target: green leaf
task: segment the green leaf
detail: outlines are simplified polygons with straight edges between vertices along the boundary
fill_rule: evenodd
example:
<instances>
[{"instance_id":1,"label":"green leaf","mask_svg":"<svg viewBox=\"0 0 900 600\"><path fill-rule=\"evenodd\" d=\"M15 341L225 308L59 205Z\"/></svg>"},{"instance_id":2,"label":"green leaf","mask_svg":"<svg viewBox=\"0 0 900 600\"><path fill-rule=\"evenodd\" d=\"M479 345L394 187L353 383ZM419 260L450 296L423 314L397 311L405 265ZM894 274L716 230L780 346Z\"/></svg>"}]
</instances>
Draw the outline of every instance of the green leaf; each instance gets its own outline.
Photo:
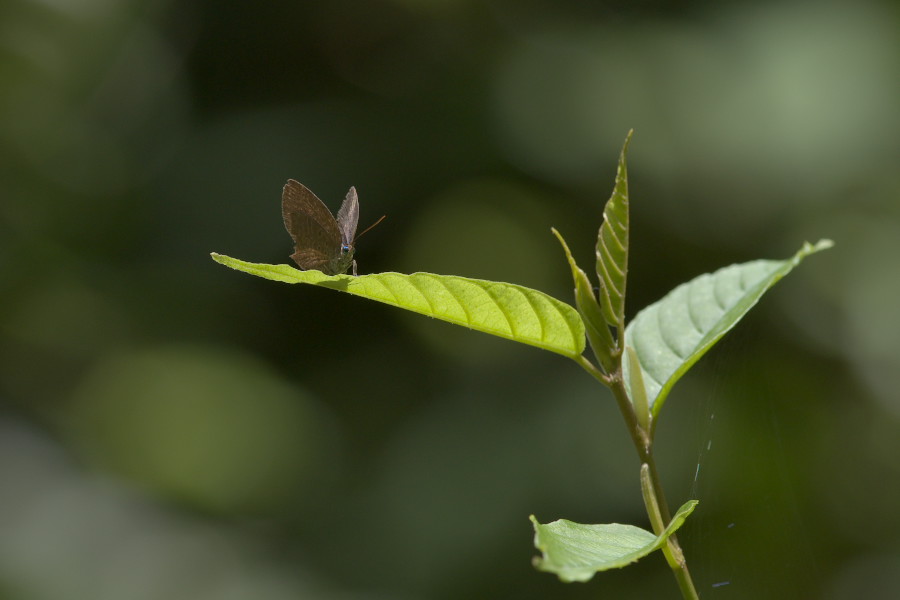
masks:
<instances>
[{"instance_id":1,"label":"green leaf","mask_svg":"<svg viewBox=\"0 0 900 600\"><path fill-rule=\"evenodd\" d=\"M589 280L584 272L576 263L563 237L554 227L551 230L561 244L570 266L575 286L576 305L586 328L587 337L596 357L605 373L611 373L616 367L615 355L616 351L616 345L595 297Z\"/></svg>"},{"instance_id":2,"label":"green leaf","mask_svg":"<svg viewBox=\"0 0 900 600\"><path fill-rule=\"evenodd\" d=\"M646 391L643 381L639 360L636 353L632 347L626 345L625 352L625 357L628 364L627 372L630 377L627 386L630 398L634 407L637 420L640 427L645 430L649 430L650 418L649 402L647 398Z\"/></svg>"},{"instance_id":3,"label":"green leaf","mask_svg":"<svg viewBox=\"0 0 900 600\"><path fill-rule=\"evenodd\" d=\"M634 348L639 361L647 396L651 405L652 417L656 417L672 387L682 375L751 309L765 292L809 255L833 246L831 240L823 240L814 245L807 243L792 257L786 260L760 260L726 267L712 274L705 274L677 287L662 299L640 311L625 330L626 344ZM631 380L628 361L624 361L624 380L627 386Z\"/></svg>"},{"instance_id":4,"label":"green leaf","mask_svg":"<svg viewBox=\"0 0 900 600\"><path fill-rule=\"evenodd\" d=\"M569 305L536 290L512 284L425 273L403 274L391 272L358 276L342 275L328 276L317 270L300 270L290 266L251 263L213 253L211 258L225 266L264 278L287 283L305 283L337 290L395 306L452 323L575 358L582 354L586 344L584 325L577 311Z\"/></svg>"},{"instance_id":5,"label":"green leaf","mask_svg":"<svg viewBox=\"0 0 900 600\"><path fill-rule=\"evenodd\" d=\"M600 304L608 324L621 329L624 325L624 309L627 273L629 238L629 201L626 157L628 146L634 130L630 130L627 136L620 155L614 188L611 196L604 208L604 220L599 231L596 249L596 268L600 284Z\"/></svg>"},{"instance_id":6,"label":"green leaf","mask_svg":"<svg viewBox=\"0 0 900 600\"><path fill-rule=\"evenodd\" d=\"M589 581L597 572L625 566L660 548L671 534L680 527L698 504L698 500L690 500L680 507L665 530L658 536L649 531L630 525L616 524L584 525L565 520L558 520L542 526L532 514L530 518L535 528L534 546L542 552L542 557L534 557L534 566L540 570L555 573L563 582Z\"/></svg>"}]
</instances>

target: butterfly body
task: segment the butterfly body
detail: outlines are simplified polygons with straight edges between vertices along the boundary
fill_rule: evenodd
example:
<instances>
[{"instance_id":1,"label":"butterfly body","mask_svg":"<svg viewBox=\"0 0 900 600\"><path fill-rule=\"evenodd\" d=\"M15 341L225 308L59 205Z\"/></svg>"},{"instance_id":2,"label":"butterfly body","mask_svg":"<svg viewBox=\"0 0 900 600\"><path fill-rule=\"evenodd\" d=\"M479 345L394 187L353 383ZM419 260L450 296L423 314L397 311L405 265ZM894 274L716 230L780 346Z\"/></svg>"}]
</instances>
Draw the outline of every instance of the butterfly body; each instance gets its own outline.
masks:
<instances>
[{"instance_id":1,"label":"butterfly body","mask_svg":"<svg viewBox=\"0 0 900 600\"><path fill-rule=\"evenodd\" d=\"M315 269L329 275L345 274L350 267L356 276L356 263L354 259L354 243L359 214L359 204L356 190L351 186L335 218L321 200L310 190L295 180L289 180L282 191L282 213L285 226L294 241L295 249L291 257L302 270Z\"/></svg>"}]
</instances>

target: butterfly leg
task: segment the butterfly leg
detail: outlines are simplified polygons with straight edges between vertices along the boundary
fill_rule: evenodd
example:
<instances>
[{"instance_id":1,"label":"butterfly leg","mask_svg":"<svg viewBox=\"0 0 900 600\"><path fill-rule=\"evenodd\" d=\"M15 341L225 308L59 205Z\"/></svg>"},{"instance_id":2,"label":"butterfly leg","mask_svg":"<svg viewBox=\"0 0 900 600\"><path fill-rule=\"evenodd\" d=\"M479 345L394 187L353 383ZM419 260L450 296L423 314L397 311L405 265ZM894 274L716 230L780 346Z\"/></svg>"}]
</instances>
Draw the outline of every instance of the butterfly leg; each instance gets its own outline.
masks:
<instances>
[{"instance_id":1,"label":"butterfly leg","mask_svg":"<svg viewBox=\"0 0 900 600\"><path fill-rule=\"evenodd\" d=\"M357 276L357 264L355 260L353 260L352 263L352 272L354 276Z\"/></svg>"}]
</instances>

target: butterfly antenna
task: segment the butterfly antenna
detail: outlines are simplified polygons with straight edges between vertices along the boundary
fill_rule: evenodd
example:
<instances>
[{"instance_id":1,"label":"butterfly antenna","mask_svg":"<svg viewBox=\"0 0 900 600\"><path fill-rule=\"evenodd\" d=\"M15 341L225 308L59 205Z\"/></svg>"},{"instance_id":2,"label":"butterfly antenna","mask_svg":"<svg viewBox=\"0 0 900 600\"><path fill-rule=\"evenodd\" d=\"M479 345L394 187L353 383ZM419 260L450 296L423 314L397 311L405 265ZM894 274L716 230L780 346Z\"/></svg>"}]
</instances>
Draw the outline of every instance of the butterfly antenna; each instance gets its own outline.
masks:
<instances>
[{"instance_id":1,"label":"butterfly antenna","mask_svg":"<svg viewBox=\"0 0 900 600\"><path fill-rule=\"evenodd\" d=\"M354 243L366 233L372 229L380 223L387 217L384 215L378 219L378 220L368 227L354 238Z\"/></svg>"}]
</instances>

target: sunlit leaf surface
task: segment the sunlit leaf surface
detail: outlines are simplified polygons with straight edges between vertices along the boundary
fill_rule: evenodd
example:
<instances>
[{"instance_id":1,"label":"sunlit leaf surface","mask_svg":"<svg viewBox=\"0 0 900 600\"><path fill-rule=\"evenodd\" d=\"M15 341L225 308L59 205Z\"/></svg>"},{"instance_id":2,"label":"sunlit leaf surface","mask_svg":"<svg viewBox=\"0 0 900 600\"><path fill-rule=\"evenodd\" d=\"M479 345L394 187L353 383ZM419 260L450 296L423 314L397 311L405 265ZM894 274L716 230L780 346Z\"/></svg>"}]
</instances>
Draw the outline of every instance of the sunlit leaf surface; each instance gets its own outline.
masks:
<instances>
[{"instance_id":1,"label":"sunlit leaf surface","mask_svg":"<svg viewBox=\"0 0 900 600\"><path fill-rule=\"evenodd\" d=\"M580 316L573 307L539 291L513 284L426 273L403 274L390 272L358 276L343 275L329 276L315 270L301 270L285 265L250 263L213 253L212 258L225 266L264 278L289 283L304 283L330 288L384 303L480 331L554 352L573 358L580 356L585 349L585 329Z\"/></svg>"}]
</instances>

